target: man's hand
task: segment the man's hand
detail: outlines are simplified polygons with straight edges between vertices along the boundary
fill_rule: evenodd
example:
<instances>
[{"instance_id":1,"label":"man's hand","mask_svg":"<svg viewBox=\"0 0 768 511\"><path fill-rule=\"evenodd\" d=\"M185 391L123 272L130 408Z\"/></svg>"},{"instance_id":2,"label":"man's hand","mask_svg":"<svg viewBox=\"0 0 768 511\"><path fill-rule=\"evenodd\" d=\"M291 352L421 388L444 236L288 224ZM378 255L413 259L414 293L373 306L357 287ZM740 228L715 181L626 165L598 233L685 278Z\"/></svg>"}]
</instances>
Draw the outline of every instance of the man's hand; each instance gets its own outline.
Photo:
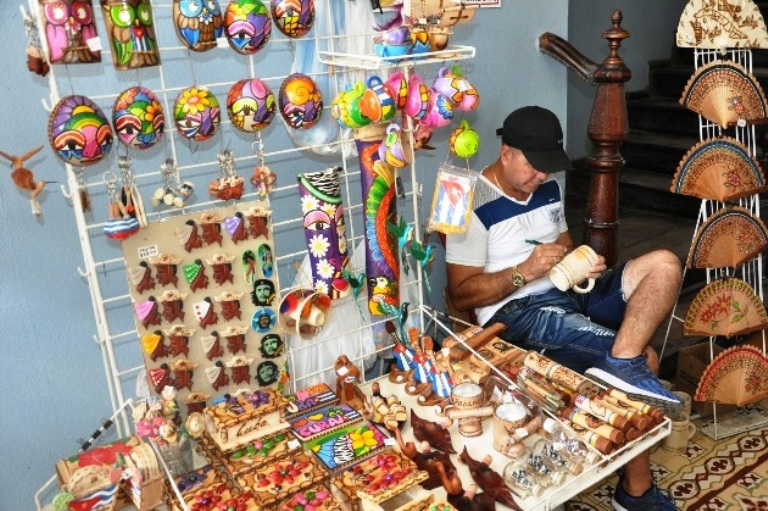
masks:
<instances>
[{"instance_id":1,"label":"man's hand","mask_svg":"<svg viewBox=\"0 0 768 511\"><path fill-rule=\"evenodd\" d=\"M568 247L555 243L536 245L528 258L522 263L518 265L518 269L524 276L527 282L534 280L548 274L548 273L555 265L561 261L568 251Z\"/></svg>"},{"instance_id":2,"label":"man's hand","mask_svg":"<svg viewBox=\"0 0 768 511\"><path fill-rule=\"evenodd\" d=\"M596 279L600 277L600 276L607 268L604 257L599 254L595 264L591 268L589 273L587 275L587 279L592 278Z\"/></svg>"}]
</instances>

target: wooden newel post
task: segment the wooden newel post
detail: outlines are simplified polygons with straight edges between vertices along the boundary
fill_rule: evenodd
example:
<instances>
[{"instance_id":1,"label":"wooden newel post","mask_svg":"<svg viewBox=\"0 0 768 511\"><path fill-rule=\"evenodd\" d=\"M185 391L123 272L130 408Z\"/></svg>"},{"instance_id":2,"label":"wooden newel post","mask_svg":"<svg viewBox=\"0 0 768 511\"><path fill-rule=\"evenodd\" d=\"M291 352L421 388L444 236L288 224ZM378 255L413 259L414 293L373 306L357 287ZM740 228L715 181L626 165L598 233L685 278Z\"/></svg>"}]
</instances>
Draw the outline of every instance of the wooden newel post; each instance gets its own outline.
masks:
<instances>
[{"instance_id":1,"label":"wooden newel post","mask_svg":"<svg viewBox=\"0 0 768 511\"><path fill-rule=\"evenodd\" d=\"M615 264L618 259L618 174L625 162L619 150L628 133L628 121L624 85L631 77L631 73L618 53L622 40L629 37L629 33L620 26L623 18L621 10L615 10L611 18L613 27L603 33L602 37L608 40L610 54L598 67L593 76L598 88L589 123L588 134L593 146L587 161L591 174L586 218L582 242L604 256L608 265Z\"/></svg>"}]
</instances>

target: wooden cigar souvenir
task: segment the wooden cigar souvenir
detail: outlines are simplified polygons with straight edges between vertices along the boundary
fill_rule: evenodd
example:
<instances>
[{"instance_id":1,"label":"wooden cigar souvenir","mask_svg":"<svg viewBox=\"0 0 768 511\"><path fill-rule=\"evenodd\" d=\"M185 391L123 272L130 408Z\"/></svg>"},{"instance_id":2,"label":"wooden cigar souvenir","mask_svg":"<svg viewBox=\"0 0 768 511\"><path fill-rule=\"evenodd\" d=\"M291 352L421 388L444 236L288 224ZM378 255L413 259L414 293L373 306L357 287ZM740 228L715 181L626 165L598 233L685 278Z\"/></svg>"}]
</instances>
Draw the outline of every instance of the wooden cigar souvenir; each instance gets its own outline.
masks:
<instances>
[{"instance_id":1,"label":"wooden cigar souvenir","mask_svg":"<svg viewBox=\"0 0 768 511\"><path fill-rule=\"evenodd\" d=\"M568 388L588 397L592 397L598 394L600 388L597 384L562 365L534 351L530 351L524 360L524 365L530 368L536 372Z\"/></svg>"},{"instance_id":2,"label":"wooden cigar souvenir","mask_svg":"<svg viewBox=\"0 0 768 511\"><path fill-rule=\"evenodd\" d=\"M472 353L466 346L476 350L484 346L492 340L502 331L507 327L503 324L499 322L476 333L474 329L469 331L474 333L463 339L463 343L457 343L450 348L450 354L452 359L460 361L469 357Z\"/></svg>"},{"instance_id":3,"label":"wooden cigar souvenir","mask_svg":"<svg viewBox=\"0 0 768 511\"><path fill-rule=\"evenodd\" d=\"M663 411L645 403L631 398L623 392L614 388L608 390L608 395L615 398L620 403L633 408L638 411L647 415L658 424L664 421L664 415Z\"/></svg>"},{"instance_id":4,"label":"wooden cigar souvenir","mask_svg":"<svg viewBox=\"0 0 768 511\"><path fill-rule=\"evenodd\" d=\"M632 426L642 431L649 429L655 422L653 421L647 416L633 409L629 409L621 405L611 397L607 396L599 396L594 399L600 405L627 419Z\"/></svg>"},{"instance_id":5,"label":"wooden cigar souvenir","mask_svg":"<svg viewBox=\"0 0 768 511\"><path fill-rule=\"evenodd\" d=\"M576 408L568 408L562 412L562 416L576 424L585 428L611 441L616 444L622 444L625 439L624 433L620 430L611 426L600 420Z\"/></svg>"}]
</instances>

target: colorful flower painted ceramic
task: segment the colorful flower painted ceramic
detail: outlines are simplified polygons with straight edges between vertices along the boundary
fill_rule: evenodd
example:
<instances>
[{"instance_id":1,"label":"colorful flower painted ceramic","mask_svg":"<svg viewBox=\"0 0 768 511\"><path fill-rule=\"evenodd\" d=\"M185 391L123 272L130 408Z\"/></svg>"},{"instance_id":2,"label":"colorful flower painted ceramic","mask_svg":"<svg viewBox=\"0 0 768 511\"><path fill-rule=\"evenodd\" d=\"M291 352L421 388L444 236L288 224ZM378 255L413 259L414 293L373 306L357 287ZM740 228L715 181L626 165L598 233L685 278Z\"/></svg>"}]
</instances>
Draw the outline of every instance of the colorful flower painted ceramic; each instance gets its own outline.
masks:
<instances>
[{"instance_id":1,"label":"colorful flower painted ceramic","mask_svg":"<svg viewBox=\"0 0 768 511\"><path fill-rule=\"evenodd\" d=\"M174 117L177 129L184 138L197 141L205 141L214 136L218 130L220 123L220 107L217 99L206 87L191 87L182 91L177 97L174 108Z\"/></svg>"},{"instance_id":2,"label":"colorful flower painted ceramic","mask_svg":"<svg viewBox=\"0 0 768 511\"><path fill-rule=\"evenodd\" d=\"M79 95L64 96L52 110L49 120L49 140L53 149L62 160L77 167L83 167L95 164L108 154L111 149L113 141L113 134L112 129L106 117L100 108L87 97Z\"/></svg>"},{"instance_id":3,"label":"colorful flower painted ceramic","mask_svg":"<svg viewBox=\"0 0 768 511\"><path fill-rule=\"evenodd\" d=\"M191 50L200 52L210 50L216 46L216 39L223 36L224 30L224 22L222 12L217 0L173 0L173 20L177 35L183 44Z\"/></svg>"},{"instance_id":4,"label":"colorful flower painted ceramic","mask_svg":"<svg viewBox=\"0 0 768 511\"><path fill-rule=\"evenodd\" d=\"M294 73L286 78L281 86L278 101L280 112L288 126L297 129L309 129L319 121L323 108L322 94L316 84L309 76L299 73Z\"/></svg>"},{"instance_id":5,"label":"colorful flower painted ceramic","mask_svg":"<svg viewBox=\"0 0 768 511\"><path fill-rule=\"evenodd\" d=\"M396 112L394 95L387 85L385 85L379 76L374 75L368 78L367 84L368 88L364 92L362 97L359 102L362 114L373 122L389 122L394 116Z\"/></svg>"},{"instance_id":6,"label":"colorful flower painted ceramic","mask_svg":"<svg viewBox=\"0 0 768 511\"><path fill-rule=\"evenodd\" d=\"M117 98L113 107L113 125L119 141L128 147L143 150L153 146L163 138L165 125L164 114L161 104L153 92L141 86L137 86L124 90Z\"/></svg>"},{"instance_id":7,"label":"colorful flower painted ceramic","mask_svg":"<svg viewBox=\"0 0 768 511\"><path fill-rule=\"evenodd\" d=\"M396 71L389 75L385 83L394 94L393 96L395 100L396 108L401 110L404 109L408 99L408 81L405 76L401 71Z\"/></svg>"},{"instance_id":8,"label":"colorful flower painted ceramic","mask_svg":"<svg viewBox=\"0 0 768 511\"><path fill-rule=\"evenodd\" d=\"M52 64L67 63L65 64L100 62L101 57L100 51L91 51L88 45L90 40L98 38L92 4L91 0L41 0L42 20L47 42L49 59Z\"/></svg>"},{"instance_id":9,"label":"colorful flower painted ceramic","mask_svg":"<svg viewBox=\"0 0 768 511\"><path fill-rule=\"evenodd\" d=\"M472 129L466 119L462 119L460 126L453 131L449 139L449 147L452 152L461 158L468 158L476 154L479 148L480 139L478 133Z\"/></svg>"},{"instance_id":10,"label":"colorful flower painted ceramic","mask_svg":"<svg viewBox=\"0 0 768 511\"><path fill-rule=\"evenodd\" d=\"M266 83L258 78L240 80L235 83L230 90L227 97L227 110L229 117L236 129L245 132L254 133L268 126L275 114L276 106L276 100L272 90Z\"/></svg>"},{"instance_id":11,"label":"colorful flower painted ceramic","mask_svg":"<svg viewBox=\"0 0 768 511\"><path fill-rule=\"evenodd\" d=\"M453 117L453 108L448 98L430 87L429 92L429 104L427 112L424 117L422 122L427 126L437 128L447 126L451 121Z\"/></svg>"},{"instance_id":12,"label":"colorful flower painted ceramic","mask_svg":"<svg viewBox=\"0 0 768 511\"><path fill-rule=\"evenodd\" d=\"M260 0L231 0L227 7L225 14L225 32L230 45L236 52L247 55L255 54L265 45L271 34L272 22L268 14L268 10Z\"/></svg>"},{"instance_id":13,"label":"colorful flower painted ceramic","mask_svg":"<svg viewBox=\"0 0 768 511\"><path fill-rule=\"evenodd\" d=\"M314 22L315 14L314 0L270 0L272 18L276 24L277 28L285 35L290 38L298 38L307 34L311 29Z\"/></svg>"},{"instance_id":14,"label":"colorful flower painted ceramic","mask_svg":"<svg viewBox=\"0 0 768 511\"><path fill-rule=\"evenodd\" d=\"M410 117L417 119L423 118L429 105L429 95L428 88L423 84L423 80L419 75L414 73L410 76L408 88L408 96L404 111Z\"/></svg>"},{"instance_id":15,"label":"colorful flower painted ceramic","mask_svg":"<svg viewBox=\"0 0 768 511\"><path fill-rule=\"evenodd\" d=\"M120 70L154 66L159 63L159 52L155 35L152 8L150 0L101 0L104 19L111 44L113 63L116 69Z\"/></svg>"}]
</instances>

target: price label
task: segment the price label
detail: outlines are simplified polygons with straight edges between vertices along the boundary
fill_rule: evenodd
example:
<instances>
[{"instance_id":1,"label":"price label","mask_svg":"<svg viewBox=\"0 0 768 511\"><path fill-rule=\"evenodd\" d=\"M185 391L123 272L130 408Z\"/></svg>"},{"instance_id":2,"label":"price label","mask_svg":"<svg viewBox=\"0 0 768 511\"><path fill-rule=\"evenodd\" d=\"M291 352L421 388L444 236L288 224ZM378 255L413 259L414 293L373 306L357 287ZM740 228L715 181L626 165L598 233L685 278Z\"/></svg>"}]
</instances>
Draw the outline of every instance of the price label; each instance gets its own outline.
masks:
<instances>
[{"instance_id":1,"label":"price label","mask_svg":"<svg viewBox=\"0 0 768 511\"><path fill-rule=\"evenodd\" d=\"M145 259L159 255L159 250L157 245L149 245L147 246L143 246L138 248L138 255L140 259Z\"/></svg>"},{"instance_id":2,"label":"price label","mask_svg":"<svg viewBox=\"0 0 768 511\"><path fill-rule=\"evenodd\" d=\"M293 440L289 440L287 444L290 449L298 449L301 445L301 443L296 439L291 439Z\"/></svg>"},{"instance_id":3,"label":"price label","mask_svg":"<svg viewBox=\"0 0 768 511\"><path fill-rule=\"evenodd\" d=\"M220 37L216 39L216 44L218 48L228 48L229 46L228 39L225 37Z\"/></svg>"},{"instance_id":4,"label":"price label","mask_svg":"<svg viewBox=\"0 0 768 511\"><path fill-rule=\"evenodd\" d=\"M101 51L102 49L102 45L100 37L96 36L86 40L86 43L90 51L93 52Z\"/></svg>"},{"instance_id":5,"label":"price label","mask_svg":"<svg viewBox=\"0 0 768 511\"><path fill-rule=\"evenodd\" d=\"M384 444L387 446L396 446L397 444L396 439L391 437L389 438L384 439Z\"/></svg>"}]
</instances>

